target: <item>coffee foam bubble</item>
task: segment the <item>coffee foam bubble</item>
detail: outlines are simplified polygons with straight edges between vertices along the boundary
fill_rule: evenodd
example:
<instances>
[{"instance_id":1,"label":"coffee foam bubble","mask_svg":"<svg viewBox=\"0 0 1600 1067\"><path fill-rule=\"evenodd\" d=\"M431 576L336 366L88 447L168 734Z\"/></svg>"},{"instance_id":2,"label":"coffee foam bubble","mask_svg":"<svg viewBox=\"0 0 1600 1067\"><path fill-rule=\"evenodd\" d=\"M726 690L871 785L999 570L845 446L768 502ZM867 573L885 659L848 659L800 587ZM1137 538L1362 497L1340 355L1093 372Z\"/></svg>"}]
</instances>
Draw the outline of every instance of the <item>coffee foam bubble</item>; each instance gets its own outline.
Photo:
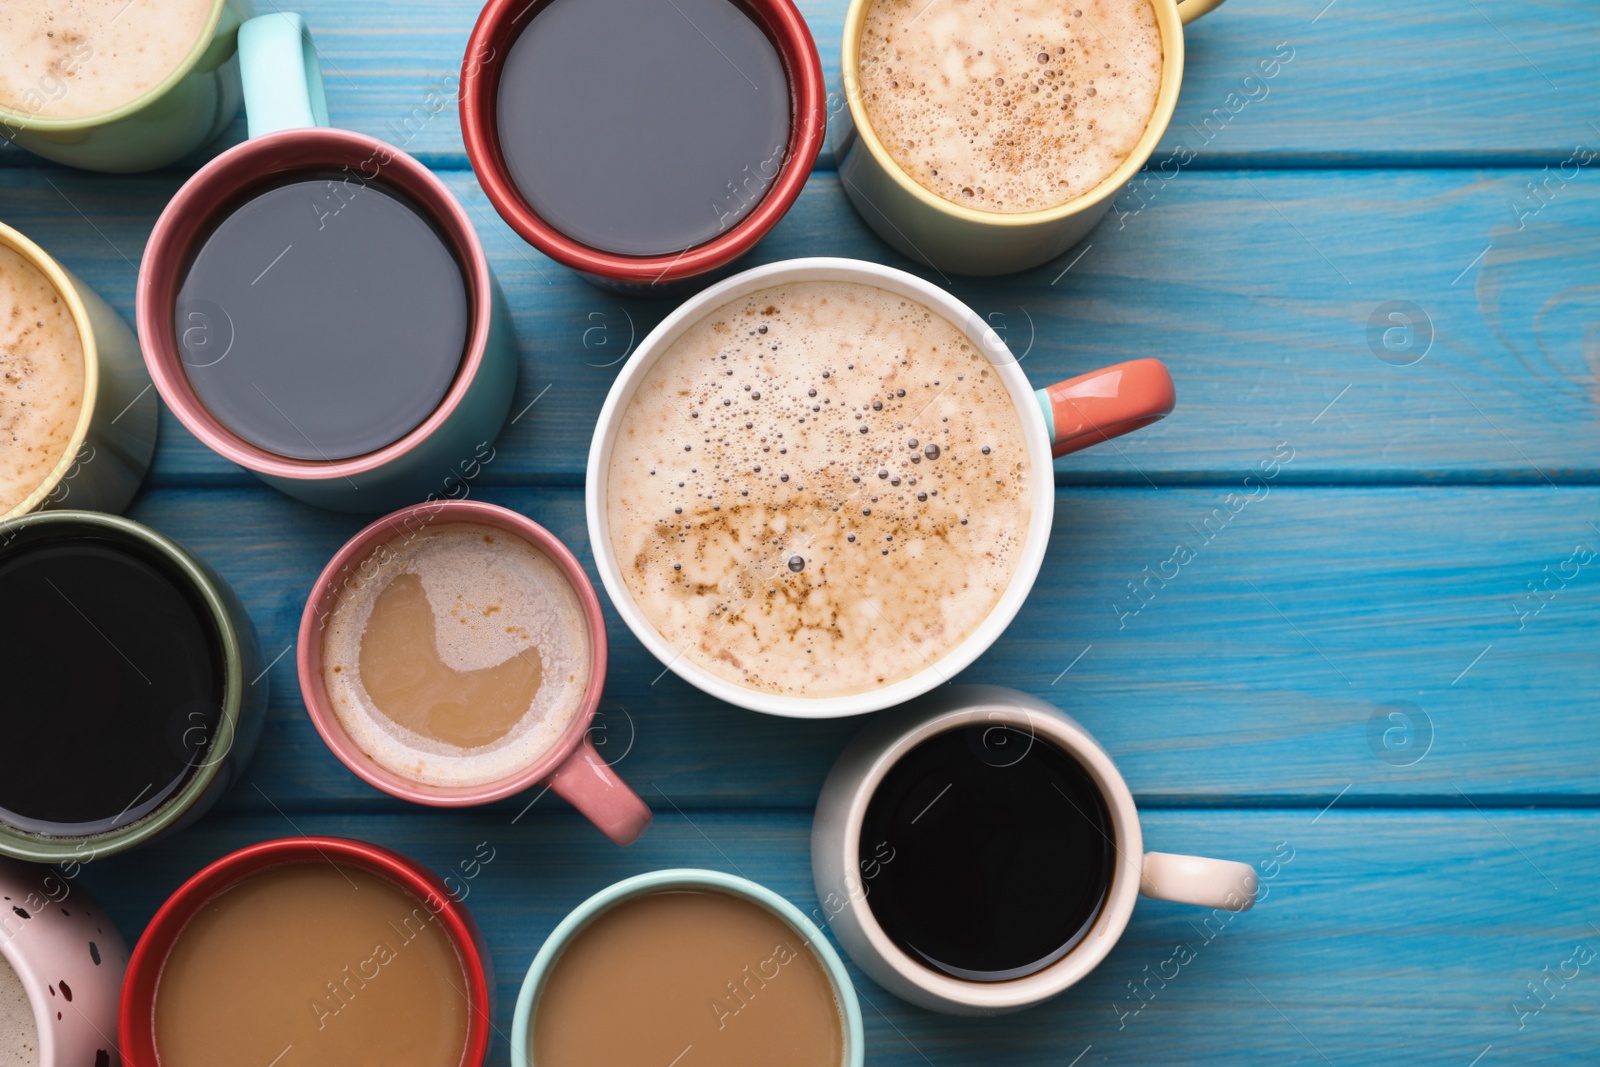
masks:
<instances>
[{"instance_id":1,"label":"coffee foam bubble","mask_svg":"<svg viewBox=\"0 0 1600 1067\"><path fill-rule=\"evenodd\" d=\"M855 283L805 282L755 292L709 313L656 358L618 423L607 480L608 524L619 567L636 604L664 638L699 666L733 683L772 693L817 698L879 689L925 669L972 633L998 602L1017 566L1031 519L1029 459L1020 418L997 371L953 323L913 300Z\"/></svg>"},{"instance_id":2,"label":"coffee foam bubble","mask_svg":"<svg viewBox=\"0 0 1600 1067\"><path fill-rule=\"evenodd\" d=\"M80 417L85 386L82 342L68 305L47 277L16 251L0 245L0 514L18 505L46 479L66 453Z\"/></svg>"},{"instance_id":3,"label":"coffee foam bubble","mask_svg":"<svg viewBox=\"0 0 1600 1067\"><path fill-rule=\"evenodd\" d=\"M863 23L858 69L863 103L871 126L893 159L918 183L948 201L983 211L1014 213L1048 209L1093 189L1129 156L1148 125L1159 92L1162 62L1161 35L1149 0L874 0Z\"/></svg>"},{"instance_id":4,"label":"coffee foam bubble","mask_svg":"<svg viewBox=\"0 0 1600 1067\"><path fill-rule=\"evenodd\" d=\"M32 1006L19 977L4 958L0 956L0 1067L38 1067L41 1061L37 1025Z\"/></svg>"},{"instance_id":5,"label":"coffee foam bubble","mask_svg":"<svg viewBox=\"0 0 1600 1067\"><path fill-rule=\"evenodd\" d=\"M378 567L357 566L326 622L322 645L324 687L341 726L367 755L391 772L425 784L452 787L481 785L508 777L539 759L561 736L584 701L590 682L590 641L584 608L560 567L532 546L500 529L452 522L391 540L374 554ZM440 661L457 672L497 666L533 645L542 660L543 680L522 720L501 740L475 748L463 748L424 736L387 717L361 683L361 644L378 597L401 574L417 575L434 615L434 633Z\"/></svg>"},{"instance_id":6,"label":"coffee foam bubble","mask_svg":"<svg viewBox=\"0 0 1600 1067\"><path fill-rule=\"evenodd\" d=\"M165 0L137 3L126 0L5 0L0 6L0 106L31 118L79 118L107 113L142 96L175 70L195 44L210 17L213 0Z\"/></svg>"}]
</instances>

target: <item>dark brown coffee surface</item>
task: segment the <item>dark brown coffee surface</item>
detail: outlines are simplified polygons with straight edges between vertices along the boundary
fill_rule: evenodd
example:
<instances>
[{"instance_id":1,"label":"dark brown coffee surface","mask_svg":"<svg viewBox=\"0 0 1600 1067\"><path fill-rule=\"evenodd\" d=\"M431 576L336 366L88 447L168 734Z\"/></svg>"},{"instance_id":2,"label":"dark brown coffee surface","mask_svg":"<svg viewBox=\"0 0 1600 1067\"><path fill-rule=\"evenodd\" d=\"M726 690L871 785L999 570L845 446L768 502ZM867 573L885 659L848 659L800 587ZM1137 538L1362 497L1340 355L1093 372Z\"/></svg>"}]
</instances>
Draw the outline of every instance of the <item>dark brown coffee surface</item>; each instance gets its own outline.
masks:
<instances>
[{"instance_id":1,"label":"dark brown coffee surface","mask_svg":"<svg viewBox=\"0 0 1600 1067\"><path fill-rule=\"evenodd\" d=\"M407 435L437 408L461 366L471 323L462 268L434 224L409 197L380 181L346 180L350 175L304 176L261 191L233 209L203 242L183 281L174 310L174 333L186 376L203 405L239 437L271 453L299 460L339 460L373 452Z\"/></svg>"},{"instance_id":2,"label":"dark brown coffee surface","mask_svg":"<svg viewBox=\"0 0 1600 1067\"><path fill-rule=\"evenodd\" d=\"M71 836L103 832L139 821L166 801L210 754L221 717L224 681L221 642L205 605L181 571L137 541L88 527L71 535L32 543L26 535L0 554L0 674L8 691L0 706L0 821L37 833Z\"/></svg>"},{"instance_id":3,"label":"dark brown coffee surface","mask_svg":"<svg viewBox=\"0 0 1600 1067\"><path fill-rule=\"evenodd\" d=\"M919 744L892 766L870 800L861 831L860 861L874 875L866 884L868 906L883 929L909 956L946 975L974 981L1005 981L1038 972L1062 957L1085 936L1098 916L1112 877L1114 849L1110 819L1094 781L1074 758L1043 737L1004 725L982 725L949 730Z\"/></svg>"},{"instance_id":4,"label":"dark brown coffee surface","mask_svg":"<svg viewBox=\"0 0 1600 1067\"><path fill-rule=\"evenodd\" d=\"M790 132L791 99L783 63L774 45L742 9L728 0L550 0L536 14L506 55L498 93L498 138L512 178L531 208L562 233L597 250L630 255L661 255L700 245L736 224L762 198L781 168Z\"/></svg>"}]
</instances>

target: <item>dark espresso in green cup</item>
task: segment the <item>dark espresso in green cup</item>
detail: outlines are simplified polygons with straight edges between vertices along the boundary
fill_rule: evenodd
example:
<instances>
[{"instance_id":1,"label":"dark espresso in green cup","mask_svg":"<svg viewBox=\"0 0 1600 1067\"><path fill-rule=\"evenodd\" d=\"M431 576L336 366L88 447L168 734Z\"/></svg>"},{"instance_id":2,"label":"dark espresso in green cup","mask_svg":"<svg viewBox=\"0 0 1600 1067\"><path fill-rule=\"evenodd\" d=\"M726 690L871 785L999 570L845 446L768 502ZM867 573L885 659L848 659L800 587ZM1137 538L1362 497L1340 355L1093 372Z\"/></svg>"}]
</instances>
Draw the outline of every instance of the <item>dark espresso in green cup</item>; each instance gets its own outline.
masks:
<instances>
[{"instance_id":1,"label":"dark espresso in green cup","mask_svg":"<svg viewBox=\"0 0 1600 1067\"><path fill-rule=\"evenodd\" d=\"M267 698L260 646L250 619L225 581L176 543L137 522L95 512L57 510L0 523L0 675L7 691L0 705L0 854L41 862L81 861L124 850L203 814L247 762L258 737Z\"/></svg>"}]
</instances>

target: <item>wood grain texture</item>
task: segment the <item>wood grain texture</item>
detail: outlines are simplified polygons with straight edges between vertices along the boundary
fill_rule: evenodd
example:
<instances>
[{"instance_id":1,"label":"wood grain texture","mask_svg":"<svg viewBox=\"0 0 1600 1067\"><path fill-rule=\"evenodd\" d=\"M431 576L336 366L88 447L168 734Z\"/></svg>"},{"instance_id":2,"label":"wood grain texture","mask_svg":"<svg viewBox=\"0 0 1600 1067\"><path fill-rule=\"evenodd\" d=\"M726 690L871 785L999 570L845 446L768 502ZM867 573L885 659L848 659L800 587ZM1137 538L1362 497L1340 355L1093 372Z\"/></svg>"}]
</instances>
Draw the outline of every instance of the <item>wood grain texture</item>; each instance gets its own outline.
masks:
<instances>
[{"instance_id":1,"label":"wood grain texture","mask_svg":"<svg viewBox=\"0 0 1600 1067\"><path fill-rule=\"evenodd\" d=\"M1182 144L1197 154L1195 166L1332 166L1560 162L1576 143L1600 144L1592 106L1600 75L1592 61L1600 31L1585 0L1544 0L1534 3L1462 3L1457 0L1235 0L1187 30L1185 83L1168 135L1153 158L1157 165ZM436 167L463 167L465 159L455 102L462 57L480 5L462 0L391 3L380 0L273 0L257 4L258 11L298 10L315 32L333 123L396 143ZM804 0L798 4L813 33L837 110L842 84L838 70L845 0ZM0 166L53 166L0 140ZM242 118L197 159L244 138ZM1262 62L1280 61L1270 77L1262 78Z\"/></svg>"},{"instance_id":2,"label":"wood grain texture","mask_svg":"<svg viewBox=\"0 0 1600 1067\"><path fill-rule=\"evenodd\" d=\"M1364 1065L1402 1060L1423 1067L1464 1067L1491 1045L1480 1065L1587 1063L1600 1013L1600 958L1550 988L1541 1011L1523 984L1560 970L1578 944L1600 953L1592 885L1600 812L1364 811L1341 804L1328 811L1146 812L1141 819L1146 848L1229 857L1256 864L1266 892L1255 910L1237 915L1142 900L1121 943L1088 979L1050 1003L1020 1014L985 1021L939 1016L904 1005L850 967L862 1003L870 1065L892 1067L1232 1064ZM138 931L163 898L202 863L253 841L302 832L355 835L404 851L440 872L455 871L486 841L495 858L466 884L466 902L487 933L499 988L491 1065L507 1064L510 1013L527 966L544 938L568 910L615 879L662 867L697 866L741 873L782 893L810 914L819 908L807 867L810 812L664 814L635 846L619 850L578 817L537 808L515 826L503 811L395 815L267 814L208 820L177 838L87 866L81 878L126 932Z\"/></svg>"},{"instance_id":3,"label":"wood grain texture","mask_svg":"<svg viewBox=\"0 0 1600 1067\"><path fill-rule=\"evenodd\" d=\"M1600 623L1600 556L1535 601L1526 586L1558 572L1580 544L1600 550L1600 489L1329 489L1275 487L1270 479L1246 489L1060 489L1051 544L1033 594L1004 636L961 677L1035 692L1077 717L1112 752L1141 803L1193 805L1322 803L1345 788L1363 802L1481 803L1600 803L1594 632ZM653 781L686 808L809 806L830 763L858 722L791 722L744 712L711 699L664 670L621 623L603 594L612 656L597 741L636 788ZM269 660L290 648L315 575L362 520L318 511L262 489L146 492L131 513L207 558L235 586L251 612ZM302 710L291 650L268 671L272 712L252 776L275 802L294 812L330 805L389 810L401 807L358 781L327 753ZM592 570L580 489L488 489L472 495L528 514L562 538ZM230 809L261 809L267 802L253 790L239 788L223 802ZM501 805L515 812L533 798L531 792Z\"/></svg>"},{"instance_id":4,"label":"wood grain texture","mask_svg":"<svg viewBox=\"0 0 1600 1067\"><path fill-rule=\"evenodd\" d=\"M1178 411L1155 428L1059 462L1056 525L1035 591L1006 634L960 678L1014 685L1059 704L1102 740L1144 808L1145 847L1256 861L1268 892L1257 910L1230 919L1160 902L1142 902L1123 942L1083 985L1043 1008L998 1020L947 1019L904 1006L859 975L871 1066L1268 1064L1470 1066L1592 1063L1600 1002L1599 959L1570 974L1574 945L1600 950L1600 771L1598 562L1576 563L1600 546L1600 181L1573 148L1599 145L1600 23L1587 0L1235 0L1188 30L1186 85L1166 141L1090 239L1054 264L1006 279L940 279L1003 333L1038 386L1116 360L1161 355L1178 377ZM412 808L362 785L330 755L304 717L290 649L313 577L363 519L320 512L282 497L205 450L165 412L155 469L131 513L202 554L237 587L263 639L272 700L260 750L238 784L198 825L138 852L89 864L81 878L132 938L178 883L227 850L288 833L338 833L400 848L445 874L488 842L497 856L468 887L497 964L501 1032L491 1063L508 1064L509 1011L527 964L561 915L612 880L663 866L706 866L743 873L814 909L806 839L818 786L858 721L795 724L713 702L666 673L606 607L613 658L594 739L658 815L638 845L618 850L559 799L533 791L481 810L449 812ZM514 311L523 364L511 424L471 494L531 514L589 561L581 475L594 419L621 359L671 305L612 298L535 253L498 220L465 167L454 103L456 71L478 5L468 0L296 0L317 33L335 123L401 144L436 168L469 208ZM118 179L67 171L0 143L0 218L34 237L130 317L139 259L157 213L199 159L242 137L242 121L194 161L154 175ZM801 199L746 263L843 254L904 266L849 208L825 154ZM803 0L834 89L845 0ZM1565 971L1536 1000L1526 984ZM1161 167L1182 145L1195 159Z\"/></svg>"},{"instance_id":5,"label":"wood grain texture","mask_svg":"<svg viewBox=\"0 0 1600 1067\"><path fill-rule=\"evenodd\" d=\"M1585 482L1600 480L1600 423L1595 416L1600 344L1600 179L1586 171L1536 201L1526 190L1536 171L1405 171L1397 172L1194 172L1139 192L1061 261L999 279L946 278L922 268L916 271L966 300L1005 336L1038 386L1113 362L1155 354L1170 363L1179 386L1176 414L1148 430L1057 463L1060 483L1137 485L1237 481L1285 439L1297 450L1283 477L1296 483ZM668 302L621 299L591 287L521 242L496 216L469 173L449 172L445 178L469 208L512 306L524 365L499 457L485 476L493 484L580 484L595 416L626 352L672 309ZM0 171L1 210L131 318L137 264L156 215L179 183L177 176L128 178ZM885 248L860 222L831 174L818 174L788 216L744 265L808 255L843 255L914 267ZM167 485L248 484L248 476L206 450L164 411L154 482Z\"/></svg>"}]
</instances>

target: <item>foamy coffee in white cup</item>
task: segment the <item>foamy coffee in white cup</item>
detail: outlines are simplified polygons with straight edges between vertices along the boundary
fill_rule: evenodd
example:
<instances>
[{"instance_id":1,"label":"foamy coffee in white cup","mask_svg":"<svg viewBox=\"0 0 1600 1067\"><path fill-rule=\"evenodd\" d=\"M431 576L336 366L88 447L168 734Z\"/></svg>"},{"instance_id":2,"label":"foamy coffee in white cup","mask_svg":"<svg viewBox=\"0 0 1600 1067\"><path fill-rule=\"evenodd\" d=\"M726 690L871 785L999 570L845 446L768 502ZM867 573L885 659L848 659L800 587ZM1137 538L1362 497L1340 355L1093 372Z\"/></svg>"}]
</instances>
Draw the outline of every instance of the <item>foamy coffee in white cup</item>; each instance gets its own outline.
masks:
<instances>
[{"instance_id":1,"label":"foamy coffee in white cup","mask_svg":"<svg viewBox=\"0 0 1600 1067\"><path fill-rule=\"evenodd\" d=\"M208 27L215 0L7 0L0 8L0 107L32 118L73 119L108 113L141 97L174 73Z\"/></svg>"},{"instance_id":2,"label":"foamy coffee in white cup","mask_svg":"<svg viewBox=\"0 0 1600 1067\"><path fill-rule=\"evenodd\" d=\"M971 633L995 606L1017 568L1030 527L1032 467L1018 412L990 361L958 327L913 299L861 282L807 280L756 290L717 308L676 339L645 375L619 424L607 481L611 543L634 603L684 656L726 681L767 694L815 698L849 696L899 682L936 662Z\"/></svg>"},{"instance_id":3,"label":"foamy coffee in white cup","mask_svg":"<svg viewBox=\"0 0 1600 1067\"><path fill-rule=\"evenodd\" d=\"M1151 0L964 0L960 4L915 0L871 0L862 34L858 73L865 109L885 149L916 182L948 201L981 211L1019 213L1052 208L1092 189L1112 173L1135 148L1154 111L1161 81L1162 43Z\"/></svg>"},{"instance_id":4,"label":"foamy coffee in white cup","mask_svg":"<svg viewBox=\"0 0 1600 1067\"><path fill-rule=\"evenodd\" d=\"M985 319L946 292L910 274L865 261L815 257L768 264L736 275L688 300L647 336L622 368L600 413L586 470L586 510L595 566L622 620L667 668L714 697L766 713L812 718L857 714L904 702L948 681L999 637L1028 594L1048 542L1055 497L1051 459L1154 422L1173 408L1171 375L1157 359L1131 360L1036 391Z\"/></svg>"}]
</instances>

